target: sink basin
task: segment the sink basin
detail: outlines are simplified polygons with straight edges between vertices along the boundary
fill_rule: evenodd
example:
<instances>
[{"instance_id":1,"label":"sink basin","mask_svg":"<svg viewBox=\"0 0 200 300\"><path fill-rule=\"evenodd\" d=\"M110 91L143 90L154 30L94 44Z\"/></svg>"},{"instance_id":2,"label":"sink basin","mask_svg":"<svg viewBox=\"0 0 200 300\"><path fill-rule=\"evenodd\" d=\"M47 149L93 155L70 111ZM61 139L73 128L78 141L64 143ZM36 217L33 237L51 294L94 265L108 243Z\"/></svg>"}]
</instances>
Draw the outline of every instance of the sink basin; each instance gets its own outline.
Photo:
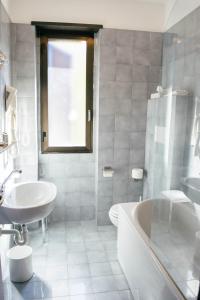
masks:
<instances>
[{"instance_id":1,"label":"sink basin","mask_svg":"<svg viewBox=\"0 0 200 300\"><path fill-rule=\"evenodd\" d=\"M26 182L13 185L11 189L6 192L4 201L2 206L0 206L0 224L7 224L14 223L23 224L35 222L40 220L48 216L52 211L54 207L54 202L57 192L57 188L53 183L42 181L37 181L33 182Z\"/></svg>"}]
</instances>

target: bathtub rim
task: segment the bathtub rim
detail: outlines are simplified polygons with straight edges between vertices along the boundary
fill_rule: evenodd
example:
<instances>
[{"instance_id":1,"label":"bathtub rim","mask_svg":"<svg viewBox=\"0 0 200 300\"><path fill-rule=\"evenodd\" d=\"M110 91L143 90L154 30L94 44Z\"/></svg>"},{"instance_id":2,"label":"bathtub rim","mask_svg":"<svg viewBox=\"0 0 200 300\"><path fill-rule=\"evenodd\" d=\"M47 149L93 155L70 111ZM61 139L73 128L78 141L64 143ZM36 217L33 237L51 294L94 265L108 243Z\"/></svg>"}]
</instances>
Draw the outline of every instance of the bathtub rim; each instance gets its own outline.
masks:
<instances>
[{"instance_id":1,"label":"bathtub rim","mask_svg":"<svg viewBox=\"0 0 200 300\"><path fill-rule=\"evenodd\" d=\"M157 199L146 199L141 202L125 203L120 204L120 212L127 218L127 222L130 227L134 226L145 246L146 247L148 247L151 256L158 270L163 276L167 283L169 287L174 293L175 296L180 300L187 300L187 299L179 288L174 280L168 272L153 249L151 240L149 238L144 231L140 225L138 219L136 218L138 215L138 206L143 204L144 202L148 201L159 200ZM131 211L128 212L128 208L129 210L131 207ZM171 201L167 199L166 199L164 200Z\"/></svg>"}]
</instances>

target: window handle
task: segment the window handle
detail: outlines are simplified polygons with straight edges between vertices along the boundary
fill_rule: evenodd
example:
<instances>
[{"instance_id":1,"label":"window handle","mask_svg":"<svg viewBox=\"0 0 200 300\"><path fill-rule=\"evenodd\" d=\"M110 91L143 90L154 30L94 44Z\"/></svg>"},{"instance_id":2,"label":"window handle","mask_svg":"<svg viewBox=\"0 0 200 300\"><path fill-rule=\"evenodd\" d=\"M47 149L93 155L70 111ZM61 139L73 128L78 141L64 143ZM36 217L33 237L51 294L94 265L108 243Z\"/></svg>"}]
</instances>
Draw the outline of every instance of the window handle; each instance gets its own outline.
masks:
<instances>
[{"instance_id":1,"label":"window handle","mask_svg":"<svg viewBox=\"0 0 200 300\"><path fill-rule=\"evenodd\" d=\"M91 122L92 117L92 113L90 109L88 109L88 119L87 117L89 123L90 122Z\"/></svg>"},{"instance_id":2,"label":"window handle","mask_svg":"<svg viewBox=\"0 0 200 300\"><path fill-rule=\"evenodd\" d=\"M46 132L42 132L41 137L43 143L45 139L47 137L47 133Z\"/></svg>"}]
</instances>

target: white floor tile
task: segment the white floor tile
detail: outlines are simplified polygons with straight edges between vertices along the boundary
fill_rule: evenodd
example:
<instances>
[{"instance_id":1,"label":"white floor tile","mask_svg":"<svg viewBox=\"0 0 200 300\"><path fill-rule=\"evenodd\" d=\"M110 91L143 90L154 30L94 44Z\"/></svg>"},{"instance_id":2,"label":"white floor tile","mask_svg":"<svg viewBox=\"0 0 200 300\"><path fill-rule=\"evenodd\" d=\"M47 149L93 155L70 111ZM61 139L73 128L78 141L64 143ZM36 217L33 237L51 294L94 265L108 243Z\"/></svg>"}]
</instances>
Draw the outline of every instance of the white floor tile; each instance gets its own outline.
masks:
<instances>
[{"instance_id":1,"label":"white floor tile","mask_svg":"<svg viewBox=\"0 0 200 300\"><path fill-rule=\"evenodd\" d=\"M90 276L90 272L89 265L87 264L80 264L76 265L77 264L73 265L69 265L68 272L68 274L70 279L73 278L83 278L88 277Z\"/></svg>"},{"instance_id":2,"label":"white floor tile","mask_svg":"<svg viewBox=\"0 0 200 300\"><path fill-rule=\"evenodd\" d=\"M63 222L52 224L49 228L49 238L47 243L43 244L42 240L41 231L39 236L37 230L31 232L31 244L33 247L33 259L34 275L30 281L24 284L13 285L8 279L5 285L5 300L27 300L31 299L60 300L131 300L127 284L117 259L116 242L116 229L112 226L101 226L97 227L94 221L90 222ZM57 238L53 238L57 235Z\"/></svg>"},{"instance_id":3,"label":"white floor tile","mask_svg":"<svg viewBox=\"0 0 200 300\"><path fill-rule=\"evenodd\" d=\"M114 291L118 290L117 283L114 277L112 276L103 276L99 277L93 277L92 279L92 283L93 291L96 293L112 291Z\"/></svg>"},{"instance_id":4,"label":"white floor tile","mask_svg":"<svg viewBox=\"0 0 200 300\"><path fill-rule=\"evenodd\" d=\"M81 264L88 263L88 258L85 252L82 252L78 253L68 253L67 258L67 262L69 265L72 264Z\"/></svg>"},{"instance_id":5,"label":"white floor tile","mask_svg":"<svg viewBox=\"0 0 200 300\"><path fill-rule=\"evenodd\" d=\"M69 287L70 295L79 295L88 294L92 293L92 288L91 279L89 278L81 278L79 279L73 279L69 280Z\"/></svg>"},{"instance_id":6,"label":"white floor tile","mask_svg":"<svg viewBox=\"0 0 200 300\"><path fill-rule=\"evenodd\" d=\"M88 251L87 254L89 263L105 262L108 260L107 256L105 252L106 251Z\"/></svg>"},{"instance_id":7,"label":"white floor tile","mask_svg":"<svg viewBox=\"0 0 200 300\"><path fill-rule=\"evenodd\" d=\"M93 263L89 265L91 274L92 277L97 276L112 275L112 270L110 264L108 262L105 262L101 263Z\"/></svg>"}]
</instances>

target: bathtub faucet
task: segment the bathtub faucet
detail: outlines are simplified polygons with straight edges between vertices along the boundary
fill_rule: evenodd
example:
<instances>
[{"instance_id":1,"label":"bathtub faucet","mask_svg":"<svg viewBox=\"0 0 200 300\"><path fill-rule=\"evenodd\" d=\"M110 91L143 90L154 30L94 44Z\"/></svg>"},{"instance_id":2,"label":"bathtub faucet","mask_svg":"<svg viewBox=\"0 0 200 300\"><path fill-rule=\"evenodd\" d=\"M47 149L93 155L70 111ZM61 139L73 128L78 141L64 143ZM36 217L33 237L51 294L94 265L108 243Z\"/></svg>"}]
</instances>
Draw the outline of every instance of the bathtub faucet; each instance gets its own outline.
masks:
<instances>
[{"instance_id":1,"label":"bathtub faucet","mask_svg":"<svg viewBox=\"0 0 200 300\"><path fill-rule=\"evenodd\" d=\"M16 169L12 170L9 174L4 180L1 184L0 187L0 204L1 206L3 202L3 198L5 189L5 185L8 180L12 177L12 175L16 173L21 174L22 172L22 170L20 169Z\"/></svg>"}]
</instances>

